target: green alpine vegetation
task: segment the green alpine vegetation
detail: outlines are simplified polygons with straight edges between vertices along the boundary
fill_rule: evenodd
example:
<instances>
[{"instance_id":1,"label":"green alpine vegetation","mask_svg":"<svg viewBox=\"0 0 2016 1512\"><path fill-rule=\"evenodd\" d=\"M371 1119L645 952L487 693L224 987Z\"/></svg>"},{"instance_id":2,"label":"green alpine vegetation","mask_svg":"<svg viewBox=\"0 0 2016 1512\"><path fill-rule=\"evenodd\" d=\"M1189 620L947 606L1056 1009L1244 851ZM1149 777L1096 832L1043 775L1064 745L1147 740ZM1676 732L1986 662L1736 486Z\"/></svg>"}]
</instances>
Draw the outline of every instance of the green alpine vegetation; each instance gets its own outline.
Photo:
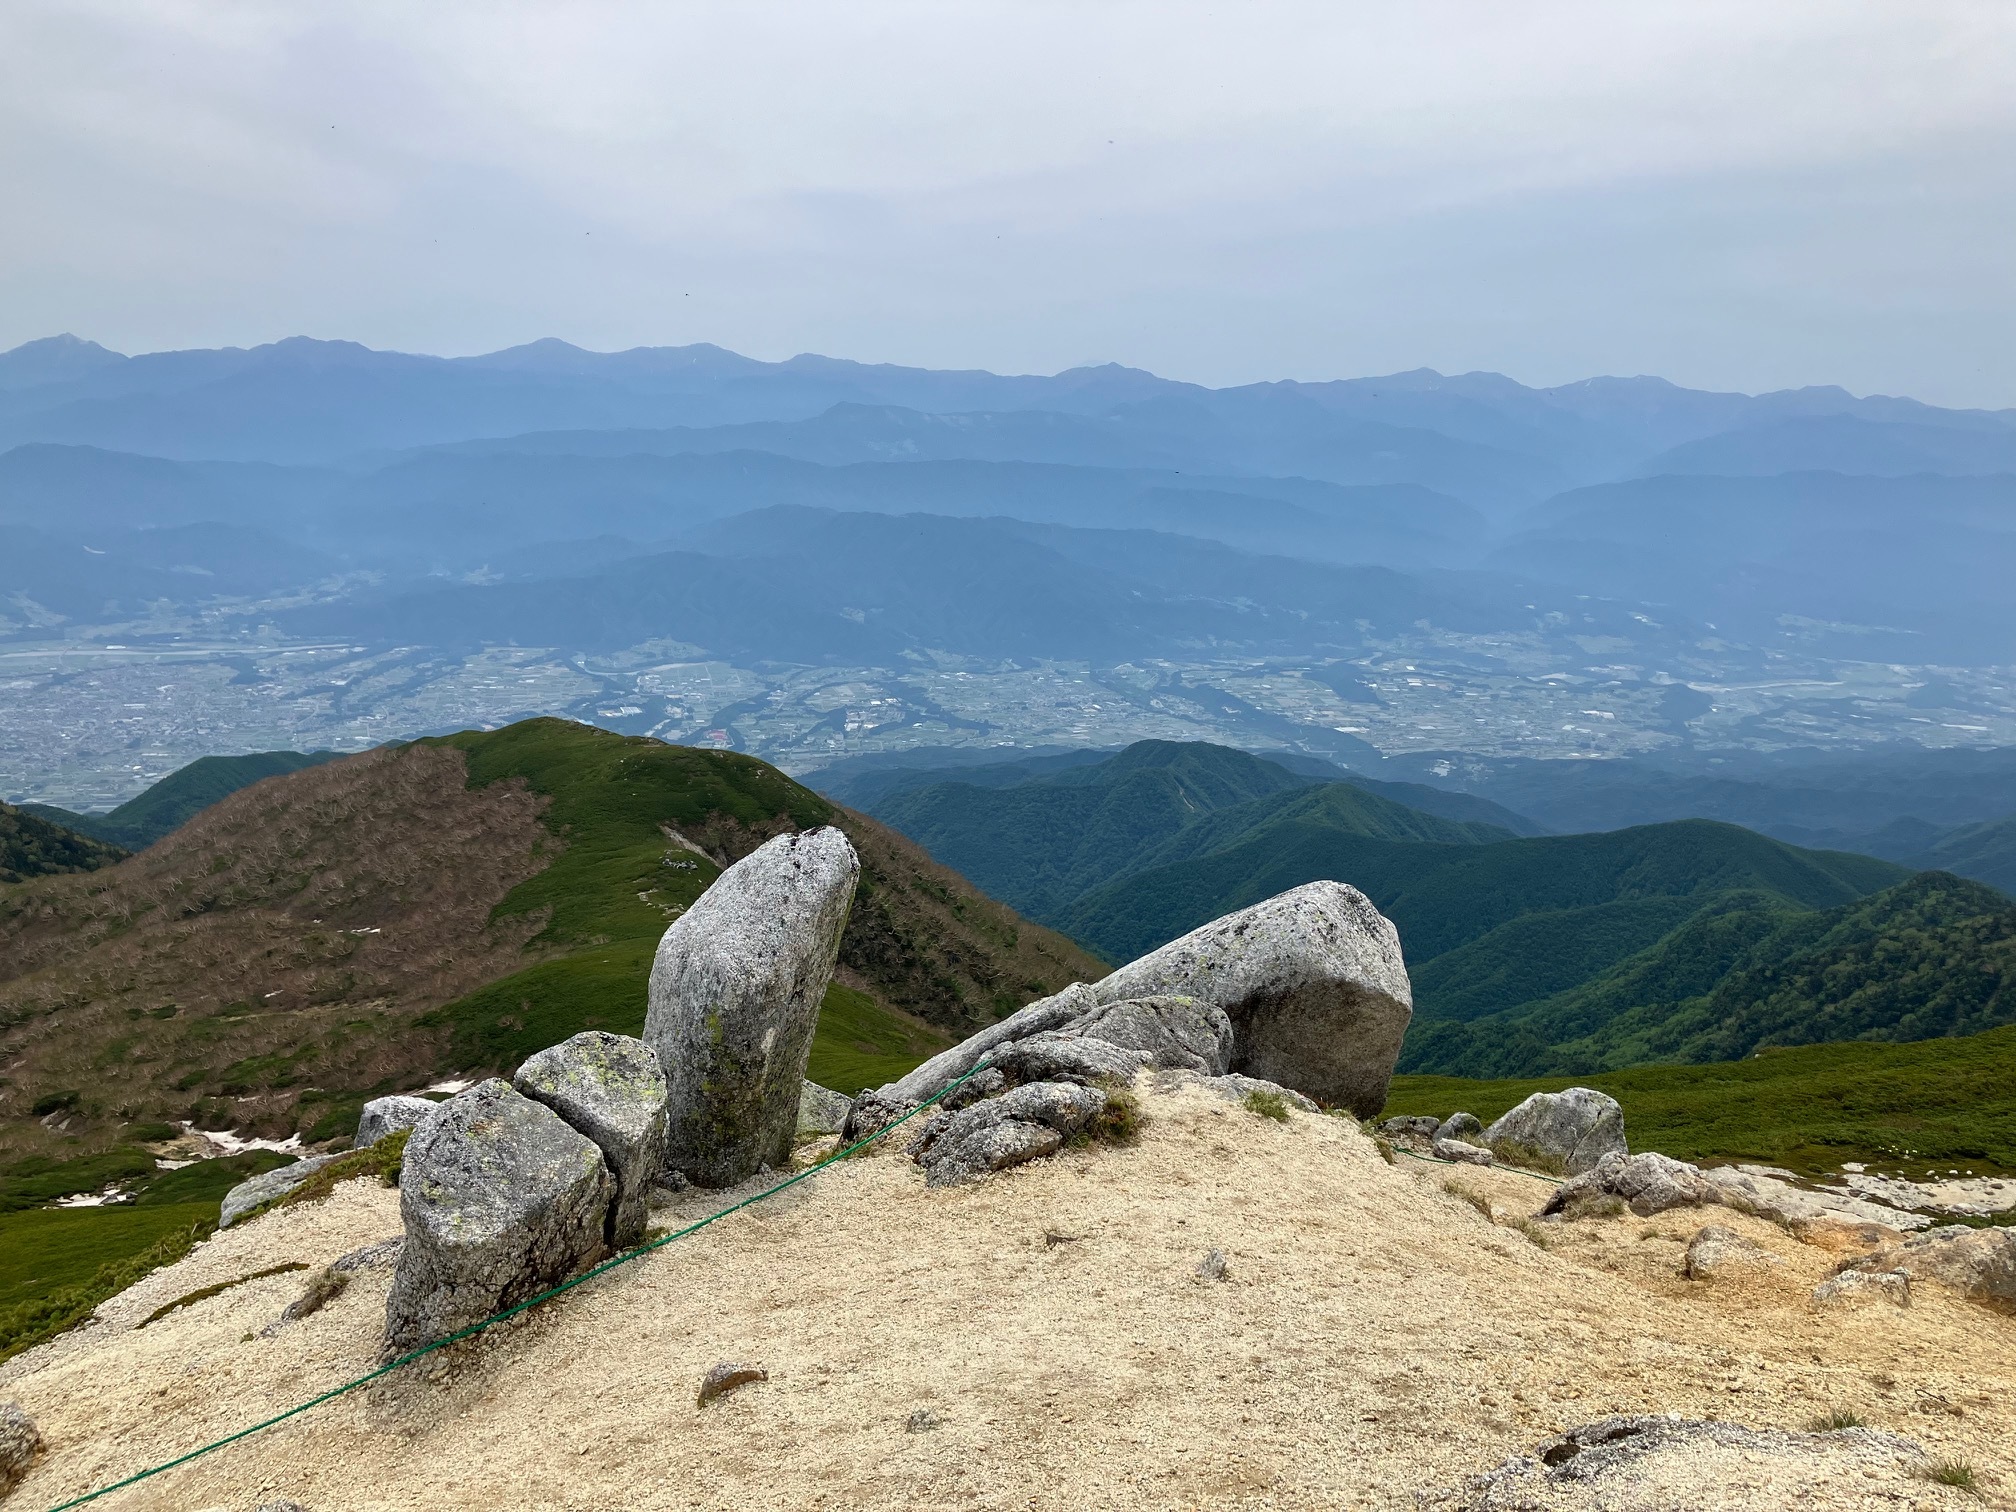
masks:
<instances>
[{"instance_id":1,"label":"green alpine vegetation","mask_svg":"<svg viewBox=\"0 0 2016 1512\"><path fill-rule=\"evenodd\" d=\"M335 759L338 753L278 751L235 756L206 756L186 765L105 814L79 814L46 804L23 805L30 811L80 833L132 852L146 848L222 799L253 783Z\"/></svg>"},{"instance_id":2,"label":"green alpine vegetation","mask_svg":"<svg viewBox=\"0 0 2016 1512\"><path fill-rule=\"evenodd\" d=\"M1723 893L1664 937L1568 990L1466 1021L1445 1017L1418 1019L1403 1054L1402 1067L1478 1075L1578 1073L1658 1062L1705 1062L1738 1059L1764 1047L1856 1040L1905 1041L1969 1035L2016 1020L2016 911L2003 895L1981 884L1933 871L1831 910L1793 907L1782 897L1759 892Z\"/></svg>"},{"instance_id":3,"label":"green alpine vegetation","mask_svg":"<svg viewBox=\"0 0 2016 1512\"><path fill-rule=\"evenodd\" d=\"M2016 1172L2016 1025L1974 1035L1893 1043L1846 1042L1767 1050L1739 1060L1690 1065L1660 1065L1571 1076L1484 1080L1432 1075L1396 1076L1383 1115L1448 1115L1464 1109L1489 1122L1534 1092L1585 1084L1611 1094L1623 1105L1631 1148L1651 1149L1699 1163L1762 1162L1813 1175L1837 1174L1843 1162L1857 1161L1920 1178L1958 1168L1981 1174Z\"/></svg>"},{"instance_id":4,"label":"green alpine vegetation","mask_svg":"<svg viewBox=\"0 0 2016 1512\"><path fill-rule=\"evenodd\" d=\"M1143 741L1104 761L1057 770L1002 787L971 777L890 791L872 806L873 814L922 844L934 857L1029 916L1064 928L1116 960L1138 954L1131 940L1108 939L1064 924L1084 895L1123 878L1220 846L1270 825L1294 824L1298 815L1320 813L1320 822L1392 841L1465 845L1511 838L1511 831L1488 823L1442 819L1347 783L1321 784L1257 756L1210 744Z\"/></svg>"},{"instance_id":5,"label":"green alpine vegetation","mask_svg":"<svg viewBox=\"0 0 2016 1512\"><path fill-rule=\"evenodd\" d=\"M981 873L993 891L1114 961L1130 959L1204 922L1312 880L1335 879L1360 887L1398 926L1415 988L1416 1016L1400 1069L1477 1076L1580 1074L1641 1064L1733 1060L1764 1046L1854 1039L1900 1041L1969 1034L2016 1020L2009 899L1982 885L1857 854L1802 849L1731 824L1690 819L1582 835L1516 836L1508 826L1424 813L1355 782L1322 782L1255 756L1211 746L1145 742L1107 759L1055 756L966 773L966 779L905 782L877 773L874 808L949 863Z\"/></svg>"},{"instance_id":6,"label":"green alpine vegetation","mask_svg":"<svg viewBox=\"0 0 2016 1512\"><path fill-rule=\"evenodd\" d=\"M116 863L126 851L29 810L0 802L0 885L23 882L29 878L92 870Z\"/></svg>"}]
</instances>

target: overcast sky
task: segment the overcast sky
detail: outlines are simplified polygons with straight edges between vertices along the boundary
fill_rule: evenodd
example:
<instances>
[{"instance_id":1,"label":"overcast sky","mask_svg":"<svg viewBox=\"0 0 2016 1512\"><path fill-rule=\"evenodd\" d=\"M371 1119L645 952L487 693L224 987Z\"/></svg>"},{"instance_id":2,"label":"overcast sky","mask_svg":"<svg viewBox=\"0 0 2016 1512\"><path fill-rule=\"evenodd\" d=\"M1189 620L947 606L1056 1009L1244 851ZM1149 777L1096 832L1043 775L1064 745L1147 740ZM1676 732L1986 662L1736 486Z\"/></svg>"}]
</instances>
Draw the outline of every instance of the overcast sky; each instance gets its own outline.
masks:
<instances>
[{"instance_id":1,"label":"overcast sky","mask_svg":"<svg viewBox=\"0 0 2016 1512\"><path fill-rule=\"evenodd\" d=\"M706 340L772 359L807 350L871 360L1035 372L1112 359L1212 384L1434 368L1501 370L1530 383L1649 371L1692 385L1755 390L1820 382L1960 404L2016 406L2016 8L2007 1L1651 0L1177 4L899 3L568 4L6 0L0 22L0 347L66 329L124 350L262 342L295 332L438 353L473 353L550 334L597 349Z\"/></svg>"}]
</instances>

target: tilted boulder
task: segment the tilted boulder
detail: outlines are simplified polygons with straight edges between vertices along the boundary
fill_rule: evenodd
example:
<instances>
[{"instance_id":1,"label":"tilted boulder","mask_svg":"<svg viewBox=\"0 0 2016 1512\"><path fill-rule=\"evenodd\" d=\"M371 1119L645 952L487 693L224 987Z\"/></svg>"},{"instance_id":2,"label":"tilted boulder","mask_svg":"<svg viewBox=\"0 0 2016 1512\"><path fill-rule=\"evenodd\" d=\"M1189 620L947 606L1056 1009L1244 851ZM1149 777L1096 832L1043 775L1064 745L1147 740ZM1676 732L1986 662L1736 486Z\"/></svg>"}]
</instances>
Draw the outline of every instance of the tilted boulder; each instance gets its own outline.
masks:
<instances>
[{"instance_id":1,"label":"tilted boulder","mask_svg":"<svg viewBox=\"0 0 2016 1512\"><path fill-rule=\"evenodd\" d=\"M513 1076L515 1090L553 1110L571 1127L598 1145L617 1183L617 1197L610 1210L606 1239L611 1248L628 1248L643 1240L648 1220L647 1198L665 1162L668 1087L655 1051L641 1040L602 1031L586 1031L530 1057Z\"/></svg>"},{"instance_id":2,"label":"tilted boulder","mask_svg":"<svg viewBox=\"0 0 2016 1512\"><path fill-rule=\"evenodd\" d=\"M260 1173L231 1188L222 1200L218 1228L228 1228L251 1212L290 1193L338 1157L333 1155L306 1157L291 1164Z\"/></svg>"},{"instance_id":3,"label":"tilted boulder","mask_svg":"<svg viewBox=\"0 0 2016 1512\"><path fill-rule=\"evenodd\" d=\"M669 1085L668 1167L700 1186L733 1186L766 1165L782 1165L792 1150L807 1057L823 996L832 975L860 869L853 847L839 830L830 827L776 837L727 869L664 934L653 965L644 1038L657 1052Z\"/></svg>"},{"instance_id":4,"label":"tilted boulder","mask_svg":"<svg viewBox=\"0 0 2016 1512\"><path fill-rule=\"evenodd\" d=\"M1074 983L1058 993L1032 1003L916 1067L900 1079L857 1097L843 1136L853 1141L872 1135L967 1075L990 1054L1009 1044L1043 1032L1061 1028L1092 1012L1100 1005L1091 988ZM955 1099L984 1078L995 1075L991 1068L953 1093Z\"/></svg>"},{"instance_id":5,"label":"tilted boulder","mask_svg":"<svg viewBox=\"0 0 2016 1512\"><path fill-rule=\"evenodd\" d=\"M1164 996L1100 1004L1062 1028L1038 1032L995 1049L991 1062L1009 1081L1128 1079L1139 1070L1187 1071L1209 1076L1226 1074L1234 1043L1230 1022L1221 1009L1186 997Z\"/></svg>"},{"instance_id":6,"label":"tilted boulder","mask_svg":"<svg viewBox=\"0 0 2016 1512\"><path fill-rule=\"evenodd\" d=\"M843 1129L852 1107L852 1099L806 1079L801 1085L796 1131L797 1139L837 1134Z\"/></svg>"},{"instance_id":7,"label":"tilted boulder","mask_svg":"<svg viewBox=\"0 0 2016 1512\"><path fill-rule=\"evenodd\" d=\"M392 1095L371 1100L362 1109L353 1145L353 1149L364 1149L393 1133L414 1128L434 1111L438 1104L430 1099L408 1095Z\"/></svg>"},{"instance_id":8,"label":"tilted boulder","mask_svg":"<svg viewBox=\"0 0 2016 1512\"><path fill-rule=\"evenodd\" d=\"M1935 1282L1966 1298L2006 1312L2016 1312L2016 1230L2001 1227L1977 1229L1961 1225L1945 1225L1846 1264L1844 1271L1901 1273L1914 1282Z\"/></svg>"},{"instance_id":9,"label":"tilted boulder","mask_svg":"<svg viewBox=\"0 0 2016 1512\"><path fill-rule=\"evenodd\" d=\"M1282 1084L1366 1118L1379 1113L1412 1011L1411 991L1396 930L1360 891L1333 881L1309 883L1212 922L1115 971L1092 988L1099 1004L1166 995L1186 996L1222 1009L1235 1032L1233 1070Z\"/></svg>"},{"instance_id":10,"label":"tilted boulder","mask_svg":"<svg viewBox=\"0 0 2016 1512\"><path fill-rule=\"evenodd\" d=\"M1533 1163L1558 1169L1572 1177L1592 1169L1607 1155L1627 1155L1622 1108L1616 1100L1597 1090L1577 1087L1557 1093L1535 1093L1485 1129L1481 1141L1510 1163Z\"/></svg>"},{"instance_id":11,"label":"tilted boulder","mask_svg":"<svg viewBox=\"0 0 2016 1512\"><path fill-rule=\"evenodd\" d=\"M616 1184L597 1145L550 1110L493 1077L448 1100L410 1136L400 1176L400 1205L405 1237L387 1304L386 1353L392 1355L447 1336L555 1285L601 1257Z\"/></svg>"},{"instance_id":12,"label":"tilted boulder","mask_svg":"<svg viewBox=\"0 0 2016 1512\"><path fill-rule=\"evenodd\" d=\"M1652 1151L1629 1157L1614 1152L1604 1156L1594 1168L1564 1182L1545 1205L1544 1214L1573 1216L1578 1210L1587 1211L1590 1199L1608 1196L1620 1199L1640 1218L1683 1206L1714 1205L1721 1201L1721 1192L1697 1167Z\"/></svg>"},{"instance_id":13,"label":"tilted boulder","mask_svg":"<svg viewBox=\"0 0 2016 1512\"><path fill-rule=\"evenodd\" d=\"M1024 1085L955 1113L937 1115L912 1146L912 1157L925 1169L928 1187L949 1185L1056 1152L1069 1135L1082 1129L1106 1108L1107 1095L1099 1089L1068 1082L1041 1082Z\"/></svg>"}]
</instances>

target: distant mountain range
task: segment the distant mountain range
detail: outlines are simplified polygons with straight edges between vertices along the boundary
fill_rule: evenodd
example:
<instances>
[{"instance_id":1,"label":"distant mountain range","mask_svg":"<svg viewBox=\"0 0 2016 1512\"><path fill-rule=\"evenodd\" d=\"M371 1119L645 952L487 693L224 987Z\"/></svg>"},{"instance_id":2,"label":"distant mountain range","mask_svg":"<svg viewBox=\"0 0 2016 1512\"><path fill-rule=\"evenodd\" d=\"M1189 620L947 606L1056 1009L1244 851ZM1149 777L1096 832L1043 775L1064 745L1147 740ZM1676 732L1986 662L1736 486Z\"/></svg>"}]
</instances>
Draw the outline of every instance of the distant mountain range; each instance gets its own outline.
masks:
<instances>
[{"instance_id":1,"label":"distant mountain range","mask_svg":"<svg viewBox=\"0 0 2016 1512\"><path fill-rule=\"evenodd\" d=\"M336 759L338 753L281 751L201 758L149 787L136 797L103 814L78 814L51 805L25 804L22 810L91 838L131 851L144 849L221 800L254 783Z\"/></svg>"}]
</instances>

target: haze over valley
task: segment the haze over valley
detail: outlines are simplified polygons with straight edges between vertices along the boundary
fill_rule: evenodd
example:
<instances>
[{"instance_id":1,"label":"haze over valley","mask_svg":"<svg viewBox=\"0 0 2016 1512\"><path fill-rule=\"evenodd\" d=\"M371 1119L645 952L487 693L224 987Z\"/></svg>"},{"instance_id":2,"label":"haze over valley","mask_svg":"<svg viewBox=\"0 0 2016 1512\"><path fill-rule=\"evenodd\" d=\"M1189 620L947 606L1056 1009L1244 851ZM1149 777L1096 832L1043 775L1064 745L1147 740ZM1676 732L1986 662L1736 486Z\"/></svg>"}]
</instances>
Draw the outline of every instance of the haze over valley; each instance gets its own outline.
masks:
<instances>
[{"instance_id":1,"label":"haze over valley","mask_svg":"<svg viewBox=\"0 0 2016 1512\"><path fill-rule=\"evenodd\" d=\"M811 356L767 364L707 346L592 353L550 340L478 358L436 359L298 338L258 348L123 355L61 336L0 353L0 694L0 793L77 810L108 809L198 756L265 749L343 750L543 713L760 755L800 775L845 759L942 749L1117 748L1144 737L1303 752L1364 772L1445 782L1451 758L1636 758L1688 773L1737 769L1801 752L1939 752L2015 744L2016 411L1957 410L1820 388L1752 396L1686 390L1654 378L1601 378L1545 390L1481 372L1206 388L1112 365L1035 378L886 367Z\"/></svg>"}]
</instances>

